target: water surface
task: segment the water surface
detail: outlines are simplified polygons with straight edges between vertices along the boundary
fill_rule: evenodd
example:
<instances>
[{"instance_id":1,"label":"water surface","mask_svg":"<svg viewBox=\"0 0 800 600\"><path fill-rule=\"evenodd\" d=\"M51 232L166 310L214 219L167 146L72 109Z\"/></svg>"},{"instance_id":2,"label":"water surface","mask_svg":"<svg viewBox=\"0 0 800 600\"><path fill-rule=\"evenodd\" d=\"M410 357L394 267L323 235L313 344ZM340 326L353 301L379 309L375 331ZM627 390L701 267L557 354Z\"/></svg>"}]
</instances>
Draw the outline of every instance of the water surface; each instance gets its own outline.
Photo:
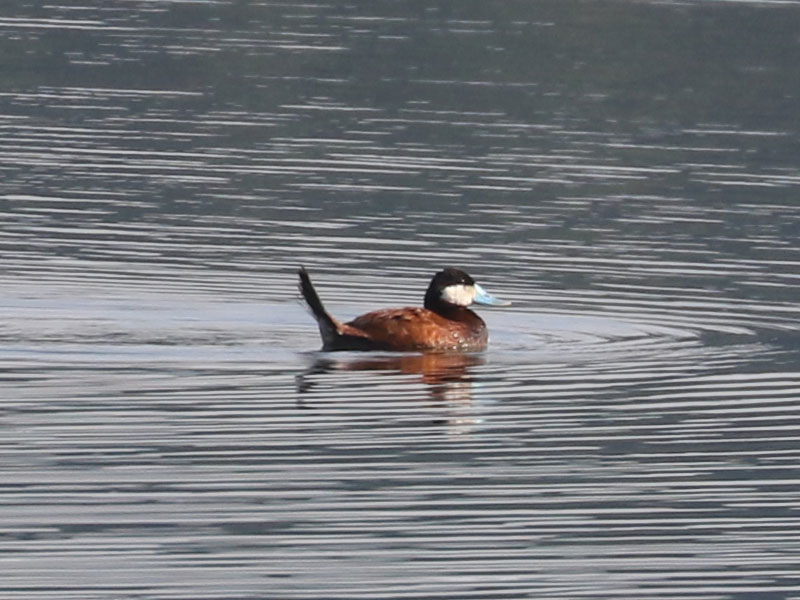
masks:
<instances>
[{"instance_id":1,"label":"water surface","mask_svg":"<svg viewBox=\"0 0 800 600\"><path fill-rule=\"evenodd\" d=\"M435 3L423 6L205 2L12 4L0 10L0 256L0 416L0 591L4 598L581 598L786 599L800 597L798 484L800 369L798 101L798 2L676 2ZM331 313L344 319L381 306L418 304L434 270L460 265L512 307L482 311L492 334L488 352L462 356L320 353L317 327L301 305L295 281L299 265L306 265Z\"/></svg>"}]
</instances>

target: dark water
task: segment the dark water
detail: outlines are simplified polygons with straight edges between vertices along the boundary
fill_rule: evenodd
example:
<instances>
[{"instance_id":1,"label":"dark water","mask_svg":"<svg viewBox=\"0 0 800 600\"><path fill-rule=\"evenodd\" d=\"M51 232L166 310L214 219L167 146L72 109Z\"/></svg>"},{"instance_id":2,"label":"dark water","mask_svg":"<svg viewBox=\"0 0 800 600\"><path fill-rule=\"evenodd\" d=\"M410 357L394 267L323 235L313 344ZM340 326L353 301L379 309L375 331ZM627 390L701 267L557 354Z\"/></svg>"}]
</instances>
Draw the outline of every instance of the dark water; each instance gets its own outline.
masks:
<instances>
[{"instance_id":1,"label":"dark water","mask_svg":"<svg viewBox=\"0 0 800 600\"><path fill-rule=\"evenodd\" d=\"M11 599L473 598L800 599L800 242L799 3L788 1L316 3L266 2L5 2L0 13L0 597ZM331 312L345 319L377 307L418 303L434 269L459 264L513 307L482 311L492 334L487 353L457 357L319 352L317 329L298 301L294 273L306 264Z\"/></svg>"}]
</instances>

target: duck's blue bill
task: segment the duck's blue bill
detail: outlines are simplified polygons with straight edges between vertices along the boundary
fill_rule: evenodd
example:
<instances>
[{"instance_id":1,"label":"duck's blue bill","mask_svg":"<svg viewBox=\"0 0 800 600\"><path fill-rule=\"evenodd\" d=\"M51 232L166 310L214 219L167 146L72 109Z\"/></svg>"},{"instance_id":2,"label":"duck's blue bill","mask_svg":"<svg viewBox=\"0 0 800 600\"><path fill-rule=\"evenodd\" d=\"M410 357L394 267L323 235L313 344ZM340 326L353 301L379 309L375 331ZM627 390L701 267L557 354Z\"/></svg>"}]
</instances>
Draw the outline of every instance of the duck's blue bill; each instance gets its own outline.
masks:
<instances>
[{"instance_id":1,"label":"duck's blue bill","mask_svg":"<svg viewBox=\"0 0 800 600\"><path fill-rule=\"evenodd\" d=\"M476 292L473 302L478 304L498 306L507 306L512 303L501 300L489 294L479 285L475 283L474 288Z\"/></svg>"}]
</instances>

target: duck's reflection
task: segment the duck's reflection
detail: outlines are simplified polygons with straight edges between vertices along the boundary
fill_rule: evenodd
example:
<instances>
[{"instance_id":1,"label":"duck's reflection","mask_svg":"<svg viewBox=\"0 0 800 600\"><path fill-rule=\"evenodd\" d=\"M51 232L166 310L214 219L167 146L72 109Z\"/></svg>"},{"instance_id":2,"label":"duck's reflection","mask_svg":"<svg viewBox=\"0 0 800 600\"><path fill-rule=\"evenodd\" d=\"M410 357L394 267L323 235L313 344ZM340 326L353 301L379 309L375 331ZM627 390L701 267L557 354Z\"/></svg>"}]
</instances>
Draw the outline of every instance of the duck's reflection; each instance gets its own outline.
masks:
<instances>
[{"instance_id":1,"label":"duck's reflection","mask_svg":"<svg viewBox=\"0 0 800 600\"><path fill-rule=\"evenodd\" d=\"M315 376L338 372L373 371L388 375L402 374L419 376L408 381L421 382L426 385L428 399L440 406L445 406L448 412L447 421L449 425L460 425L470 429L475 421L472 411L473 378L471 372L474 367L484 364L485 360L481 354L457 353L427 353L419 354L354 356L343 356L328 354L317 357L311 366L296 377L298 393L303 394L308 393L316 387L317 381ZM305 406L301 399L299 405Z\"/></svg>"}]
</instances>

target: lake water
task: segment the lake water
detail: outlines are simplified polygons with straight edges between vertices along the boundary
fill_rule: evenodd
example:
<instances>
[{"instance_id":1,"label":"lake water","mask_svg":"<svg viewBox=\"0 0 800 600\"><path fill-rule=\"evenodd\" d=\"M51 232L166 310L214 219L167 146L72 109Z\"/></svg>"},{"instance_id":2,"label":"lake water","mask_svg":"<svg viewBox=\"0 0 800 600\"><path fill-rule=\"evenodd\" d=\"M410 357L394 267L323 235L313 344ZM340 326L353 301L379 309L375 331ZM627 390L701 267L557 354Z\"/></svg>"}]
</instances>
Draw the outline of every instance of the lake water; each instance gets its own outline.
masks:
<instances>
[{"instance_id":1,"label":"lake water","mask_svg":"<svg viewBox=\"0 0 800 600\"><path fill-rule=\"evenodd\" d=\"M603 599L778 600L800 598L800 83L800 1L696 1L336 3L75 0L70 3L7 2L0 9L0 419L0 596L5 599ZM419 304L433 271L450 264L462 267L512 307L481 310L492 336L486 353L462 356L320 353L318 332L295 290L297 268L306 265L330 311L343 320L379 307Z\"/></svg>"}]
</instances>

